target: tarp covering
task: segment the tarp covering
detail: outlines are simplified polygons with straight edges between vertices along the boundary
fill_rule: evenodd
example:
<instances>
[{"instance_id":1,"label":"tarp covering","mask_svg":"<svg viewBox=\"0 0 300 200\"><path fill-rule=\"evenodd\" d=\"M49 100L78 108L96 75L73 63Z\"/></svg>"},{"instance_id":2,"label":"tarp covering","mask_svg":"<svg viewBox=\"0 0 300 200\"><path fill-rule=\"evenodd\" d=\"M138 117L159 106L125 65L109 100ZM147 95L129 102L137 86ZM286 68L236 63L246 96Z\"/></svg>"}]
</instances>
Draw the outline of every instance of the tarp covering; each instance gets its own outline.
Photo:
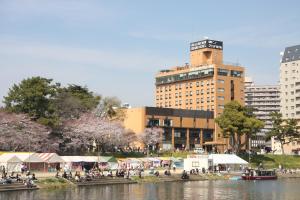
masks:
<instances>
[{"instance_id":1,"label":"tarp covering","mask_svg":"<svg viewBox=\"0 0 300 200\"><path fill-rule=\"evenodd\" d=\"M63 163L64 161L60 156L55 153L36 153L37 156L41 158L44 162L49 163Z\"/></svg>"},{"instance_id":2,"label":"tarp covering","mask_svg":"<svg viewBox=\"0 0 300 200\"><path fill-rule=\"evenodd\" d=\"M245 165L249 163L247 162L241 158L234 154L210 154L208 159L213 161L213 165L224 164L232 165L233 164L240 164Z\"/></svg>"},{"instance_id":3,"label":"tarp covering","mask_svg":"<svg viewBox=\"0 0 300 200\"><path fill-rule=\"evenodd\" d=\"M98 162L117 162L117 159L115 157L111 156L100 156L100 161Z\"/></svg>"}]
</instances>

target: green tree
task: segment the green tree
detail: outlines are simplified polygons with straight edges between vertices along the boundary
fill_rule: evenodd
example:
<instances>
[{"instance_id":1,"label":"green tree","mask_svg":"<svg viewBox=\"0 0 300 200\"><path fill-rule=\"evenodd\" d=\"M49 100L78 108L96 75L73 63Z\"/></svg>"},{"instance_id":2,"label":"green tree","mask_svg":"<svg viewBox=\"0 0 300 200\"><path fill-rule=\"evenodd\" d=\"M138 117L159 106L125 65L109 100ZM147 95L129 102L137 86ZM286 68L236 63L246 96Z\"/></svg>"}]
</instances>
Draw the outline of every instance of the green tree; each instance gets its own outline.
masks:
<instances>
[{"instance_id":1,"label":"green tree","mask_svg":"<svg viewBox=\"0 0 300 200\"><path fill-rule=\"evenodd\" d=\"M8 94L4 99L5 108L10 111L18 113L27 113L34 120L38 121L44 125L53 126L57 123L58 119L55 115L55 110L52 101L55 97L57 90L61 85L58 83L52 83L52 79L43 78L38 76L39 77L34 77L22 80L18 85L14 84L12 88L10 88Z\"/></svg>"},{"instance_id":2,"label":"green tree","mask_svg":"<svg viewBox=\"0 0 300 200\"><path fill-rule=\"evenodd\" d=\"M271 130L267 135L266 139L268 140L272 138L273 137L280 142L281 146L282 153L284 154L284 148L283 148L285 144L288 144L294 141L298 141L300 138L299 129L298 131L297 121L294 119L282 119L282 114L277 112L273 112L272 114L271 112L272 129Z\"/></svg>"},{"instance_id":3,"label":"green tree","mask_svg":"<svg viewBox=\"0 0 300 200\"><path fill-rule=\"evenodd\" d=\"M65 88L61 88L58 92L56 97L54 101L55 108L58 116L63 120L68 119L79 118L80 114L91 110L97 107L101 98L100 96L96 96L92 93L94 92L89 91L87 87L84 87L77 85L72 84Z\"/></svg>"},{"instance_id":4,"label":"green tree","mask_svg":"<svg viewBox=\"0 0 300 200\"><path fill-rule=\"evenodd\" d=\"M251 137L257 133L260 129L264 127L264 123L260 120L255 117L253 113L253 109L245 107L240 104L236 101L231 101L225 105L223 113L218 117L215 120L218 125L221 129L224 136L230 138L230 143L233 150L237 153L239 153L241 149ZM246 139L245 143L242 143L242 136L245 135Z\"/></svg>"}]
</instances>

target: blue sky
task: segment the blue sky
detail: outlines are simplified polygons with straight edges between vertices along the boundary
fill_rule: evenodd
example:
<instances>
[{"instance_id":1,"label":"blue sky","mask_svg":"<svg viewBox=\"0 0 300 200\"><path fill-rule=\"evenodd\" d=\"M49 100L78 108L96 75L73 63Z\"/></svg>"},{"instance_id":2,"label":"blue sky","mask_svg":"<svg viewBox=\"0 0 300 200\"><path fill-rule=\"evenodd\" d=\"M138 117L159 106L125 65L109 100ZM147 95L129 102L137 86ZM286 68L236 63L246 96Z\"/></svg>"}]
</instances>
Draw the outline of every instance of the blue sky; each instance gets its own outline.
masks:
<instances>
[{"instance_id":1,"label":"blue sky","mask_svg":"<svg viewBox=\"0 0 300 200\"><path fill-rule=\"evenodd\" d=\"M9 87L25 78L37 75L52 78L56 81L65 84L71 83L85 85L96 93L108 96L117 96L124 102L128 102L134 106L153 105L154 83L154 76L159 69L182 64L189 62L189 43L201 39L206 36L211 39L222 40L224 44L224 61L238 62L246 67L246 74L253 77L255 82L261 84L277 84L279 77L279 69L280 53L287 46L300 44L300 1L277 1L273 0L259 1L216 1L154 1L131 1L49 0L0 0L0 101L2 101L2 96L6 95Z\"/></svg>"}]
</instances>

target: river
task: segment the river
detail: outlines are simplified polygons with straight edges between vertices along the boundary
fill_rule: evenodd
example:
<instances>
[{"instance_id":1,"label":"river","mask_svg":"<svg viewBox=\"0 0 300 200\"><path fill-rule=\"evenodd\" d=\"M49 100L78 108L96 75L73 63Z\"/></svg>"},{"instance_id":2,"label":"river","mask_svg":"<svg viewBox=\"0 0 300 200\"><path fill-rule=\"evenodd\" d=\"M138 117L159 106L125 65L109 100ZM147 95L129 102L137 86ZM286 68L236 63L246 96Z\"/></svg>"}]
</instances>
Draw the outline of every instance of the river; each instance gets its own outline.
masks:
<instances>
[{"instance_id":1,"label":"river","mask_svg":"<svg viewBox=\"0 0 300 200\"><path fill-rule=\"evenodd\" d=\"M99 186L94 186L73 188L49 190L26 191L12 192L4 192L0 193L0 199L3 200L92 200L96 199L103 200L153 200L158 199L165 200L200 199L227 200L231 199L248 200L259 200L263 199L270 200L280 199L285 200L296 200L300 199L300 179L278 179L280 180L268 181L230 181L232 180L224 181L225 180L212 181L180 182L157 183L121 185Z\"/></svg>"}]
</instances>

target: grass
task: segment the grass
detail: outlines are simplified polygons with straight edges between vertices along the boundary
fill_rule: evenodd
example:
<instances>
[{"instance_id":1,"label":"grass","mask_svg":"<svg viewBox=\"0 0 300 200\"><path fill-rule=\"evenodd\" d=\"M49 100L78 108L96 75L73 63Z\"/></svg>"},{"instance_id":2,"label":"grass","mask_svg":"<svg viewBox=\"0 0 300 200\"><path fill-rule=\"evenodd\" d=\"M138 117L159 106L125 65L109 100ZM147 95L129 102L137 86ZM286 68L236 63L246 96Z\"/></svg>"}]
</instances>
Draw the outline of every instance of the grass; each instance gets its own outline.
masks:
<instances>
[{"instance_id":1,"label":"grass","mask_svg":"<svg viewBox=\"0 0 300 200\"><path fill-rule=\"evenodd\" d=\"M155 183L160 182L160 179L158 177L154 176L144 176L141 178L140 178L137 176L132 176L131 179L138 182L139 183Z\"/></svg>"},{"instance_id":2,"label":"grass","mask_svg":"<svg viewBox=\"0 0 300 200\"><path fill-rule=\"evenodd\" d=\"M42 179L43 178L39 179L36 183L40 188L52 189L57 188L66 187L72 185L68 181L62 178L46 178Z\"/></svg>"},{"instance_id":3,"label":"grass","mask_svg":"<svg viewBox=\"0 0 300 200\"><path fill-rule=\"evenodd\" d=\"M300 156L294 155L272 155L267 154L263 155L255 155L251 156L250 161L251 166L253 167L257 167L261 162L263 165L263 167L271 169L272 168L278 168L280 164L283 168L292 169L300 168ZM240 157L247 161L248 161L248 156L246 155L241 155Z\"/></svg>"}]
</instances>

